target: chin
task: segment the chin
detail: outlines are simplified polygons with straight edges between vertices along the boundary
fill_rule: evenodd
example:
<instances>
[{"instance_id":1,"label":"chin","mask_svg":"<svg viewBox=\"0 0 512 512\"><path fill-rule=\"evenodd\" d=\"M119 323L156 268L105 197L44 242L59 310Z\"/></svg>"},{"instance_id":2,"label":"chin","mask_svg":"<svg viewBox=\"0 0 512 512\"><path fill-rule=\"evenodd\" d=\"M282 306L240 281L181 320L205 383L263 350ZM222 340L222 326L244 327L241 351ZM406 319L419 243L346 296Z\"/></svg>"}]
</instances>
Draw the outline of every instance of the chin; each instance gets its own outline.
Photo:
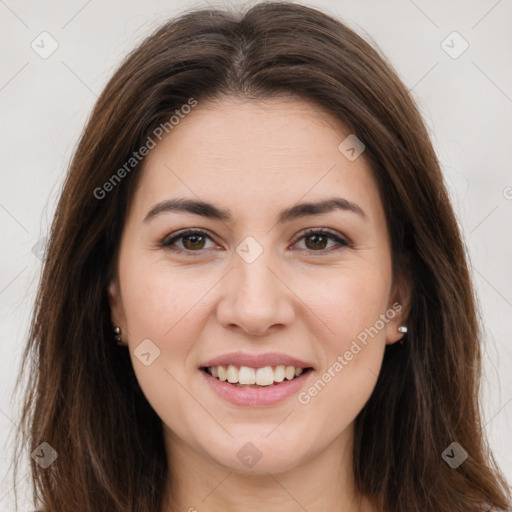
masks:
<instances>
[{"instance_id":1,"label":"chin","mask_svg":"<svg viewBox=\"0 0 512 512\"><path fill-rule=\"evenodd\" d=\"M284 473L296 467L306 458L306 453L298 452L297 447L301 445L300 441L288 438L285 444L279 439L264 438L265 436L246 436L228 440L225 446L216 445L214 451L210 451L209 455L216 463L225 467L229 470L241 474L262 475Z\"/></svg>"}]
</instances>

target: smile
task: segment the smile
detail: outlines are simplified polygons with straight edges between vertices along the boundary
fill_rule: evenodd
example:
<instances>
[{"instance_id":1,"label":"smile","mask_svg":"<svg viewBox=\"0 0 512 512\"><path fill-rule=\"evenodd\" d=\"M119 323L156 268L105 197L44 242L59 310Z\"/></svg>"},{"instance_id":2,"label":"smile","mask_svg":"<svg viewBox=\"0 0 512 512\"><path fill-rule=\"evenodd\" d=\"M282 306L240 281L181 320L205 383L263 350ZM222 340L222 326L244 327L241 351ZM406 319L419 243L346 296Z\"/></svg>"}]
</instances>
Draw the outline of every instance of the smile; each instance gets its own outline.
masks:
<instances>
[{"instance_id":1,"label":"smile","mask_svg":"<svg viewBox=\"0 0 512 512\"><path fill-rule=\"evenodd\" d=\"M267 366L260 368L255 368L247 366L225 365L214 365L216 366L205 367L204 371L219 381L228 383L238 387L249 388L258 388L277 385L285 381L291 381L308 371L312 368L305 368L288 365Z\"/></svg>"},{"instance_id":2,"label":"smile","mask_svg":"<svg viewBox=\"0 0 512 512\"><path fill-rule=\"evenodd\" d=\"M314 372L314 365L306 360L302 360L288 354L274 352L257 354L240 351L224 354L203 362L198 368L205 381L218 397L238 406L268 406L276 404L299 392Z\"/></svg>"}]
</instances>

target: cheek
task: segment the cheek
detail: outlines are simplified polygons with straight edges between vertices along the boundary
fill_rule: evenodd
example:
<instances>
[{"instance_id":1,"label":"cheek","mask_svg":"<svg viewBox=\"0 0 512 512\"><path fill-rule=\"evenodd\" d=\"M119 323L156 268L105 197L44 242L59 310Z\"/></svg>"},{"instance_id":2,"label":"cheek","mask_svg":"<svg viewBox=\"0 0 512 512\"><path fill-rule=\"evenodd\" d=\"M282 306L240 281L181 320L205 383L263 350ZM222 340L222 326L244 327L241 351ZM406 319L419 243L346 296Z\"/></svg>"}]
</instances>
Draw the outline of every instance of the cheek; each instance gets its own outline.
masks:
<instances>
[{"instance_id":1,"label":"cheek","mask_svg":"<svg viewBox=\"0 0 512 512\"><path fill-rule=\"evenodd\" d=\"M145 259L134 252L133 255L125 253L120 261L121 288L126 321L130 356L137 379L146 397L156 411L160 413L170 408L177 410L180 400L186 403L186 397L181 395L182 390L179 383L185 381L186 364L188 355L199 337L202 326L200 314L202 304L200 299L212 285L209 279L191 281L187 273L180 270L172 272L157 262ZM138 357L148 352L150 356ZM139 347L148 347L143 352Z\"/></svg>"},{"instance_id":2,"label":"cheek","mask_svg":"<svg viewBox=\"0 0 512 512\"><path fill-rule=\"evenodd\" d=\"M134 258L130 259L126 258L119 272L124 271L122 283L123 300L129 333L128 339L131 361L140 388L153 409L168 427L186 437L189 424L182 420L187 417L191 423L204 421L199 408L190 408L191 397L187 387L188 358L203 328L200 317L202 303L200 299L212 285L206 280L196 280L192 286L186 272L179 271L171 272L152 262L144 264L142 258ZM138 347L142 347L142 340L150 340L154 345L149 344L150 364L146 365Z\"/></svg>"},{"instance_id":3,"label":"cheek","mask_svg":"<svg viewBox=\"0 0 512 512\"><path fill-rule=\"evenodd\" d=\"M359 337L364 339L364 333L371 329L385 312L389 299L389 292L391 281L391 274L387 272L384 266L373 266L367 264L347 266L343 268L326 270L318 275L314 282L304 277L303 282L304 286L299 296L315 315L311 316L318 325L319 333L323 333L318 340L329 353L348 350L352 341ZM373 332L372 338L382 339L385 335L385 330L379 321L378 335Z\"/></svg>"},{"instance_id":4,"label":"cheek","mask_svg":"<svg viewBox=\"0 0 512 512\"><path fill-rule=\"evenodd\" d=\"M311 411L317 409L319 422L322 416L319 412L333 409L336 413L336 427L340 428L350 423L360 411L373 391L382 362L385 347L386 321L391 320L386 315L391 279L391 274L386 272L386 266L364 264L364 266L355 265L332 272L321 281L323 286L314 288L318 291L314 294L310 286L306 303L316 315L310 316L317 325L316 347L322 365L314 382L299 398L299 402Z\"/></svg>"},{"instance_id":5,"label":"cheek","mask_svg":"<svg viewBox=\"0 0 512 512\"><path fill-rule=\"evenodd\" d=\"M201 300L214 285L216 281L214 277L191 269L178 268L172 269L162 261L140 257L128 255L120 266L120 272L123 276L122 283L123 303L130 334L135 340L146 337L154 339L156 343L168 344L170 339L181 339L186 340L188 329L193 329L200 325L197 321L204 301Z\"/></svg>"}]
</instances>

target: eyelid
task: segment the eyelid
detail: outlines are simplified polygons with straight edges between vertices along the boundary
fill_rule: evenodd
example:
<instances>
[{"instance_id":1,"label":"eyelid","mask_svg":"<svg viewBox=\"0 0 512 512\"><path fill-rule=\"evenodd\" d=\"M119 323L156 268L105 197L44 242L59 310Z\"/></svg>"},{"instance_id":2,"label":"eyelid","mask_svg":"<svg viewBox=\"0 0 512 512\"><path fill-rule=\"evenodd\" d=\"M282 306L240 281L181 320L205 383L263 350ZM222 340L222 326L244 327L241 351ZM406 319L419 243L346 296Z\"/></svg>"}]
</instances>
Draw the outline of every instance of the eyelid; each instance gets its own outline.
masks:
<instances>
[{"instance_id":1,"label":"eyelid","mask_svg":"<svg viewBox=\"0 0 512 512\"><path fill-rule=\"evenodd\" d=\"M296 237L293 245L297 244L301 239L308 236L317 235L326 236L337 243L340 247L336 248L332 248L321 250L316 251L305 249L300 249L300 250L309 252L313 254L326 254L338 249L338 250L345 247L352 247L352 243L348 237L339 233L328 228L307 228L299 233Z\"/></svg>"},{"instance_id":2,"label":"eyelid","mask_svg":"<svg viewBox=\"0 0 512 512\"><path fill-rule=\"evenodd\" d=\"M169 248L172 247L172 243L181 238L188 236L197 235L202 236L211 240L214 241L213 236L206 230L202 228L188 228L166 235L158 242L158 246L165 248ZM201 250L196 251L192 251L179 248L175 248L176 252L185 252L189 253L198 252L198 254Z\"/></svg>"},{"instance_id":3,"label":"eyelid","mask_svg":"<svg viewBox=\"0 0 512 512\"><path fill-rule=\"evenodd\" d=\"M203 228L186 228L186 229L166 235L158 242L158 247L167 248L175 252L193 256L197 253L200 254L207 249L200 249L196 251L188 250L173 246L174 242L187 236L199 235L209 239L215 243L213 236L208 231ZM352 243L349 238L328 228L307 228L297 234L292 245L295 245L303 238L314 235L321 235L326 236L330 239L335 241L338 245L338 249L346 247L352 247ZM301 251L306 251L313 254L324 254L332 252L335 247L317 251L305 249L297 249Z\"/></svg>"}]
</instances>

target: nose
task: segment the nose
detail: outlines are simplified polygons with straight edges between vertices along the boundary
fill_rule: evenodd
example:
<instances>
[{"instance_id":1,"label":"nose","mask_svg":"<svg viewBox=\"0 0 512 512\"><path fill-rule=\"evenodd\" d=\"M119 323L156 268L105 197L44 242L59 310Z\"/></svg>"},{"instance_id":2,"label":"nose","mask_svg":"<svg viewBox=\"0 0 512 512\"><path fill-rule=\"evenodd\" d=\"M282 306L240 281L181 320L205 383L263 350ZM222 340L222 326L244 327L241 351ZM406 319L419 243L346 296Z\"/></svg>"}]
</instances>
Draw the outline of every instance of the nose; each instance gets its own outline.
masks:
<instances>
[{"instance_id":1,"label":"nose","mask_svg":"<svg viewBox=\"0 0 512 512\"><path fill-rule=\"evenodd\" d=\"M274 330L291 324L294 318L293 293L287 285L284 273L276 262L270 256L270 250L263 252L255 261L249 263L235 253L233 260L234 267L225 278L223 293L217 309L217 318L222 325L227 328L240 330L247 334L254 336L263 336Z\"/></svg>"}]
</instances>

